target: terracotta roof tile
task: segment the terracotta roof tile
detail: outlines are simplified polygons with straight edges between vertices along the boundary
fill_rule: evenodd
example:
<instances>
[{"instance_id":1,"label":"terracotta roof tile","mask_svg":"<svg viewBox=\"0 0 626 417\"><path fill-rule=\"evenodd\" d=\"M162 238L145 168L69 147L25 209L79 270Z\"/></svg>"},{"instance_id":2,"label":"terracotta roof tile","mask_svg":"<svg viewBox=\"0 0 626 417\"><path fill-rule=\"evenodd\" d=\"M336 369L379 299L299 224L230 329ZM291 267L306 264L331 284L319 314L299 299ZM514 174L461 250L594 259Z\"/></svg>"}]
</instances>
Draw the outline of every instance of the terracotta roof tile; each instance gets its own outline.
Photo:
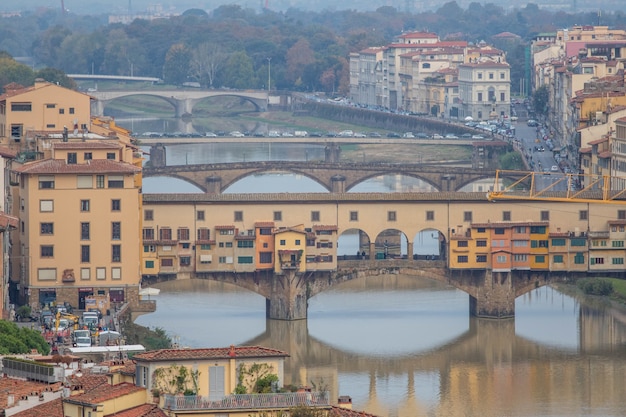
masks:
<instances>
[{"instance_id":1,"label":"terracotta roof tile","mask_svg":"<svg viewBox=\"0 0 626 417\"><path fill-rule=\"evenodd\" d=\"M39 395L42 392L46 391L55 392L62 388L60 383L50 384L31 381L26 381L5 376L0 378L0 410L6 409L8 405L8 395L12 394L17 402L21 397L35 394Z\"/></svg>"},{"instance_id":2,"label":"terracotta roof tile","mask_svg":"<svg viewBox=\"0 0 626 417\"><path fill-rule=\"evenodd\" d=\"M109 400L145 390L145 388L137 386L132 383L125 382L120 384L112 385L104 384L82 394L74 395L66 399L66 402L78 404L96 405Z\"/></svg>"},{"instance_id":3,"label":"terracotta roof tile","mask_svg":"<svg viewBox=\"0 0 626 417\"><path fill-rule=\"evenodd\" d=\"M38 405L32 408L13 414L13 417L40 417L44 416L49 417L63 417L63 413L62 398L57 398L43 404Z\"/></svg>"},{"instance_id":4,"label":"terracotta roof tile","mask_svg":"<svg viewBox=\"0 0 626 417\"><path fill-rule=\"evenodd\" d=\"M89 141L55 142L54 141L52 145L54 149L64 150L83 149L121 149L122 147L117 140L108 142L99 140L94 141Z\"/></svg>"},{"instance_id":5,"label":"terracotta roof tile","mask_svg":"<svg viewBox=\"0 0 626 417\"><path fill-rule=\"evenodd\" d=\"M549 222L543 221L534 222L528 221L521 222L507 221L500 221L502 222L478 223L473 223L470 225L474 228L479 228L477 227L484 228L510 228L520 226L549 226Z\"/></svg>"},{"instance_id":6,"label":"terracotta roof tile","mask_svg":"<svg viewBox=\"0 0 626 417\"><path fill-rule=\"evenodd\" d=\"M231 230L237 228L233 225L216 225L215 228L217 230Z\"/></svg>"},{"instance_id":7,"label":"terracotta roof tile","mask_svg":"<svg viewBox=\"0 0 626 417\"><path fill-rule=\"evenodd\" d=\"M220 359L227 359L232 357L243 358L272 357L287 357L290 355L284 351L256 346L232 346L228 348L214 348L192 349L164 349L135 354L134 358L137 362L146 361L162 361L185 360Z\"/></svg>"},{"instance_id":8,"label":"terracotta roof tile","mask_svg":"<svg viewBox=\"0 0 626 417\"><path fill-rule=\"evenodd\" d=\"M274 227L275 225L275 223L270 221L267 221L263 222L255 222L254 226L257 227Z\"/></svg>"},{"instance_id":9,"label":"terracotta roof tile","mask_svg":"<svg viewBox=\"0 0 626 417\"><path fill-rule=\"evenodd\" d=\"M142 169L131 164L110 160L99 160L101 159L92 160L87 164L68 164L65 160L55 159L46 159L27 163L22 166L15 169L16 172L27 174L73 174L108 173L133 174L141 171Z\"/></svg>"},{"instance_id":10,"label":"terracotta roof tile","mask_svg":"<svg viewBox=\"0 0 626 417\"><path fill-rule=\"evenodd\" d=\"M16 229L18 225L18 218L9 215L3 212L0 212L0 231L3 231L9 229Z\"/></svg>"},{"instance_id":11,"label":"terracotta roof tile","mask_svg":"<svg viewBox=\"0 0 626 417\"><path fill-rule=\"evenodd\" d=\"M332 406L329 415L331 417L378 417L374 415L364 412L349 409L336 406Z\"/></svg>"},{"instance_id":12,"label":"terracotta roof tile","mask_svg":"<svg viewBox=\"0 0 626 417\"><path fill-rule=\"evenodd\" d=\"M334 225L315 225L311 228L315 231L336 231L338 230L338 226Z\"/></svg>"},{"instance_id":13,"label":"terracotta roof tile","mask_svg":"<svg viewBox=\"0 0 626 417\"><path fill-rule=\"evenodd\" d=\"M0 156L6 158L14 158L17 156L17 152L5 146L0 146Z\"/></svg>"}]
</instances>

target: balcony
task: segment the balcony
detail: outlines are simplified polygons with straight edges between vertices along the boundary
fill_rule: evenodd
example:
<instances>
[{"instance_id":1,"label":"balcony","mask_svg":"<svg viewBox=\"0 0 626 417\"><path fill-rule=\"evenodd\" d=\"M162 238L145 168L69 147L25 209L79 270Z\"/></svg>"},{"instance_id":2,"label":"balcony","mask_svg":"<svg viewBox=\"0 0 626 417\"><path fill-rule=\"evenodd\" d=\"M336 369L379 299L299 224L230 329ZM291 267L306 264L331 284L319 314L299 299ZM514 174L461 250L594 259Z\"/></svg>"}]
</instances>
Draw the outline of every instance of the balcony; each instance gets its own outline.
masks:
<instances>
[{"instance_id":1,"label":"balcony","mask_svg":"<svg viewBox=\"0 0 626 417\"><path fill-rule=\"evenodd\" d=\"M307 392L285 393L259 394L242 394L230 395L218 400L211 399L204 396L179 396L168 394L164 395L164 409L169 410L245 410L278 409L289 409L297 406L330 407L329 396L329 392L324 391L322 392Z\"/></svg>"}]
</instances>

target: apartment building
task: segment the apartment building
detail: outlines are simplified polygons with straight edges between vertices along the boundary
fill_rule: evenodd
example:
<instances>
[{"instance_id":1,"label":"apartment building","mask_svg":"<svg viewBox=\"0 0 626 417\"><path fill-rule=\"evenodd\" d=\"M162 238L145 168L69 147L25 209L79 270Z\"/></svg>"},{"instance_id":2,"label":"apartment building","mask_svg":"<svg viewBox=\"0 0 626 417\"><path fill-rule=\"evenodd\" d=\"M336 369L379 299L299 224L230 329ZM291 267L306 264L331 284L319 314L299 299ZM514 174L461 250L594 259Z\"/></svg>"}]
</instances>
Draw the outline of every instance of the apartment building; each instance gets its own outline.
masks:
<instances>
[{"instance_id":1,"label":"apartment building","mask_svg":"<svg viewBox=\"0 0 626 417\"><path fill-rule=\"evenodd\" d=\"M510 116L510 67L508 63L488 60L475 60L459 66L458 84L459 98L459 118L471 117L475 120L497 119Z\"/></svg>"}]
</instances>

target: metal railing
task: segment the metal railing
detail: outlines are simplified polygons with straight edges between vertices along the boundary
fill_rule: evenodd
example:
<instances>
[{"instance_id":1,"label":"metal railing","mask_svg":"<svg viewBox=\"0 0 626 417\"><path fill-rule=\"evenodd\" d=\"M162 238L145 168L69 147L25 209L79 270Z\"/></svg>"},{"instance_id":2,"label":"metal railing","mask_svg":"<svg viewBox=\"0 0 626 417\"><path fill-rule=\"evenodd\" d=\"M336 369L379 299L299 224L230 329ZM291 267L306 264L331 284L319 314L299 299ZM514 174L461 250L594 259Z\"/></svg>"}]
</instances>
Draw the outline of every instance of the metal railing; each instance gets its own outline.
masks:
<instances>
[{"instance_id":1,"label":"metal railing","mask_svg":"<svg viewBox=\"0 0 626 417\"><path fill-rule=\"evenodd\" d=\"M169 410L229 409L286 409L298 406L306 406L317 407L330 406L329 398L330 398L329 392L323 391L321 392L272 393L270 394L240 394L230 395L218 400L203 396L180 396L168 394L164 394L164 409Z\"/></svg>"}]
</instances>

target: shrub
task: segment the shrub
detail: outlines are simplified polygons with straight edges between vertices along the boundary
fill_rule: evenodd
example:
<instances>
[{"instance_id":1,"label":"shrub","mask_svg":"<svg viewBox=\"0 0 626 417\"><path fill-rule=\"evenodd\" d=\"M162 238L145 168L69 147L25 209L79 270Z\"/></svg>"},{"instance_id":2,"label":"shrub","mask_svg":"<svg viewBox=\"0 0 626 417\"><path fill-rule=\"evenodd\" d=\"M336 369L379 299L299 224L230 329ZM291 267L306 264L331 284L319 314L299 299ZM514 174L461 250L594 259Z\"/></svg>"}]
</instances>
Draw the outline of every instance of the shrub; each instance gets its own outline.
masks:
<instances>
[{"instance_id":1,"label":"shrub","mask_svg":"<svg viewBox=\"0 0 626 417\"><path fill-rule=\"evenodd\" d=\"M613 285L610 281L602 279L596 278L592 278L588 279L579 280L577 283L578 288L582 290L585 294L590 295L607 296L613 294Z\"/></svg>"}]
</instances>

